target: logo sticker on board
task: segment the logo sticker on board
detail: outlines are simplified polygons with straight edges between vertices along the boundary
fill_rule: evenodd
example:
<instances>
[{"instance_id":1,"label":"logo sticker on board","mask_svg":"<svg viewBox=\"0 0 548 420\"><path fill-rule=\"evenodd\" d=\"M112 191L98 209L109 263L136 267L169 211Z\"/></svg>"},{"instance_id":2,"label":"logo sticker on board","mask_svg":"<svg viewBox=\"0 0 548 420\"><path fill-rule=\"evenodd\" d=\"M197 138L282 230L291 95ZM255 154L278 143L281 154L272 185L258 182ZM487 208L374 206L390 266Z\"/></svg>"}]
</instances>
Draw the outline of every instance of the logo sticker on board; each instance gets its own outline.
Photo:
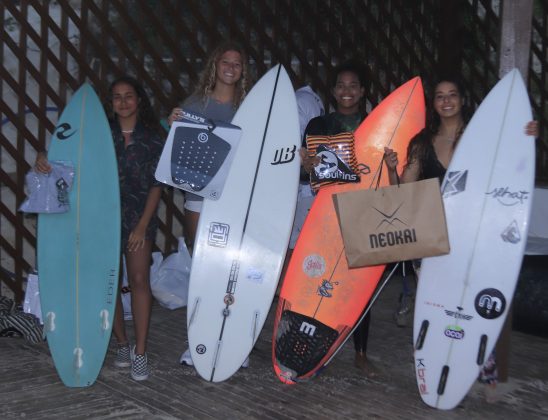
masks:
<instances>
[{"instance_id":1,"label":"logo sticker on board","mask_svg":"<svg viewBox=\"0 0 548 420\"><path fill-rule=\"evenodd\" d=\"M263 270L253 267L248 267L246 273L246 279L250 281L258 284L262 284L265 276Z\"/></svg>"},{"instance_id":2,"label":"logo sticker on board","mask_svg":"<svg viewBox=\"0 0 548 420\"><path fill-rule=\"evenodd\" d=\"M228 242L230 227L228 224L221 223L215 222L211 222L208 237L208 245L212 246L221 247L226 247Z\"/></svg>"},{"instance_id":3,"label":"logo sticker on board","mask_svg":"<svg viewBox=\"0 0 548 420\"><path fill-rule=\"evenodd\" d=\"M325 259L321 255L313 254L308 256L304 259L302 268L303 268L304 273L311 277L318 277L322 276L325 271L326 267Z\"/></svg>"},{"instance_id":4,"label":"logo sticker on board","mask_svg":"<svg viewBox=\"0 0 548 420\"><path fill-rule=\"evenodd\" d=\"M454 325L450 325L445 328L444 335L452 339L456 339L459 340L464 338L464 331L460 326Z\"/></svg>"},{"instance_id":5,"label":"logo sticker on board","mask_svg":"<svg viewBox=\"0 0 548 420\"><path fill-rule=\"evenodd\" d=\"M416 364L416 373L419 390L420 394L426 395L428 394L428 390L426 380L426 367L424 361L424 359L417 359Z\"/></svg>"},{"instance_id":6,"label":"logo sticker on board","mask_svg":"<svg viewBox=\"0 0 548 420\"><path fill-rule=\"evenodd\" d=\"M469 320L473 319L473 316L462 313L462 307L461 309L459 306L458 311L445 310L446 315L453 318L458 319L465 320Z\"/></svg>"},{"instance_id":7,"label":"logo sticker on board","mask_svg":"<svg viewBox=\"0 0 548 420\"><path fill-rule=\"evenodd\" d=\"M358 165L358 172L362 175L367 175L371 173L371 170L369 166L365 164L361 163L359 164Z\"/></svg>"},{"instance_id":8,"label":"logo sticker on board","mask_svg":"<svg viewBox=\"0 0 548 420\"><path fill-rule=\"evenodd\" d=\"M504 242L507 242L512 244L516 244L520 242L521 241L521 237L518 225L517 224L516 220L514 220L501 234L501 236Z\"/></svg>"},{"instance_id":9,"label":"logo sticker on board","mask_svg":"<svg viewBox=\"0 0 548 420\"><path fill-rule=\"evenodd\" d=\"M196 346L196 352L201 355L201 354L205 354L207 350L205 345L201 344L200 344Z\"/></svg>"},{"instance_id":10,"label":"logo sticker on board","mask_svg":"<svg viewBox=\"0 0 548 420\"><path fill-rule=\"evenodd\" d=\"M524 204L525 201L529 199L529 191L512 191L507 187L498 187L485 194L495 199L501 204L505 206L514 206L518 204Z\"/></svg>"},{"instance_id":11,"label":"logo sticker on board","mask_svg":"<svg viewBox=\"0 0 548 420\"><path fill-rule=\"evenodd\" d=\"M299 332L300 332L313 338L317 327L307 322L302 322L300 327Z\"/></svg>"},{"instance_id":12,"label":"logo sticker on board","mask_svg":"<svg viewBox=\"0 0 548 420\"><path fill-rule=\"evenodd\" d=\"M444 180L442 187L442 194L444 198L455 195L462 192L466 189L467 174L467 170L463 171L452 171L447 173Z\"/></svg>"},{"instance_id":13,"label":"logo sticker on board","mask_svg":"<svg viewBox=\"0 0 548 420\"><path fill-rule=\"evenodd\" d=\"M201 143L206 143L209 139L209 137L207 133L205 132L200 132L197 137L197 140Z\"/></svg>"},{"instance_id":14,"label":"logo sticker on board","mask_svg":"<svg viewBox=\"0 0 548 420\"><path fill-rule=\"evenodd\" d=\"M313 181L326 181L350 182L360 182L360 176L354 172L347 162L340 158L338 154L331 148L327 147L324 145L320 145L317 149L317 153L316 155L320 160L319 164L314 167L314 171L311 175Z\"/></svg>"},{"instance_id":15,"label":"logo sticker on board","mask_svg":"<svg viewBox=\"0 0 548 420\"><path fill-rule=\"evenodd\" d=\"M321 286L319 286L317 292L320 296L329 298L332 297L332 292L334 288L334 286L340 284L337 282L331 282L327 280L323 280Z\"/></svg>"},{"instance_id":16,"label":"logo sticker on board","mask_svg":"<svg viewBox=\"0 0 548 420\"><path fill-rule=\"evenodd\" d=\"M289 148L282 148L278 150L276 150L274 158L270 165L273 165L284 164L292 162L294 159L296 154L297 146L295 145L294 144L293 148L287 147Z\"/></svg>"},{"instance_id":17,"label":"logo sticker on board","mask_svg":"<svg viewBox=\"0 0 548 420\"><path fill-rule=\"evenodd\" d=\"M72 136L76 133L76 132L75 128L74 131L69 123L63 123L56 127L56 132L55 134L58 139L62 141L66 140Z\"/></svg>"},{"instance_id":18,"label":"logo sticker on board","mask_svg":"<svg viewBox=\"0 0 548 420\"><path fill-rule=\"evenodd\" d=\"M498 289L488 288L479 292L476 297L474 302L477 313L482 317L486 319L495 319L502 315L506 307L506 300L503 294Z\"/></svg>"}]
</instances>

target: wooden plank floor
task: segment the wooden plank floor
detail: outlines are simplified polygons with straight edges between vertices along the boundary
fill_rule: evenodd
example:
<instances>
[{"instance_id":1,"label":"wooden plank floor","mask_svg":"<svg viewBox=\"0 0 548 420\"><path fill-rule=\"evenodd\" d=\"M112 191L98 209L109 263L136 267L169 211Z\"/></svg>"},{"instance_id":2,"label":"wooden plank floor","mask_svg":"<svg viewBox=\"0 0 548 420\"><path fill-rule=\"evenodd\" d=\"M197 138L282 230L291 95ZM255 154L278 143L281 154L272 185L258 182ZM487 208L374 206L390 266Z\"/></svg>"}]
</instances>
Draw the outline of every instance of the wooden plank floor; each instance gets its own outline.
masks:
<instances>
[{"instance_id":1,"label":"wooden plank floor","mask_svg":"<svg viewBox=\"0 0 548 420\"><path fill-rule=\"evenodd\" d=\"M423 404L416 389L412 355L411 328L397 328L392 318L400 287L400 278L394 278L387 286L373 310L369 347L370 357L381 371L381 376L374 380L366 379L353 365L353 349L350 341L329 367L319 376L308 383L295 386L284 385L275 378L271 366L272 307L269 319L251 356L251 367L242 369L226 382L215 384L202 380L193 369L177 364L180 353L186 348L185 309L170 311L154 305L148 354L153 371L149 380L139 383L130 379L128 370L113 367L114 352L111 347L97 382L91 387L80 389L66 388L58 379L46 344L30 345L21 339L0 338L0 419L30 418L35 419L204 419L211 418L234 419L360 419L368 418L387 419L508 419L513 418L548 419L548 340L513 331L509 391L497 404L485 403L482 385L475 385L459 407L449 412L436 411Z\"/></svg>"}]
</instances>

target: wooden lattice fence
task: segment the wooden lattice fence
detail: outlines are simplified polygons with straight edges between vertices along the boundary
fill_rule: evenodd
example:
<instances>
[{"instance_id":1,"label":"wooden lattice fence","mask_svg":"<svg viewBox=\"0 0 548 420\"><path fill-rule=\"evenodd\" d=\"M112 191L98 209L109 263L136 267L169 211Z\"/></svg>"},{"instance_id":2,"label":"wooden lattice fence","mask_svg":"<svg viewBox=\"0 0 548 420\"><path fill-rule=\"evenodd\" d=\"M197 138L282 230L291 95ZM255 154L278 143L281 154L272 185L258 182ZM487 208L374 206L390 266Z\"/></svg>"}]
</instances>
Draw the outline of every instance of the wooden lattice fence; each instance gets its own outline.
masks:
<instances>
[{"instance_id":1,"label":"wooden lattice fence","mask_svg":"<svg viewBox=\"0 0 548 420\"><path fill-rule=\"evenodd\" d=\"M241 43L248 53L253 72L258 78L274 63L283 63L297 88L308 82L331 105L330 82L334 66L347 58L359 58L365 65L367 81L367 108L371 109L393 89L413 76L420 75L427 81L444 69L460 70L472 94L472 100L478 103L496 80L500 1L474 0L363 0L359 1L345 0L109 0L12 0L0 2L0 55L0 117L1 197L0 212L0 280L21 300L22 282L27 273L35 267L35 218L18 213L17 209L24 199L24 178L38 151L46 147L59 114L73 91L85 81L89 81L104 98L109 81L125 73L139 78L150 95L158 115L165 116L190 93L209 51L222 39L231 38ZM535 4L531 64L529 79L535 115L541 122L543 131L548 127L547 42L548 0L537 0ZM176 248L176 237L182 234L182 198L180 192L165 188L162 199L160 231L156 246L166 253ZM539 147L539 180L547 181L547 147Z\"/></svg>"},{"instance_id":2,"label":"wooden lattice fence","mask_svg":"<svg viewBox=\"0 0 548 420\"><path fill-rule=\"evenodd\" d=\"M499 24L501 9L497 2L490 0L472 0L463 2L465 6L462 12L464 17L462 39L466 41L463 50L463 58L460 70L466 83L473 103L478 104L498 79L498 64ZM548 186L548 0L536 0L534 4L528 84L534 118L540 121L540 135L537 144L537 185Z\"/></svg>"}]
</instances>

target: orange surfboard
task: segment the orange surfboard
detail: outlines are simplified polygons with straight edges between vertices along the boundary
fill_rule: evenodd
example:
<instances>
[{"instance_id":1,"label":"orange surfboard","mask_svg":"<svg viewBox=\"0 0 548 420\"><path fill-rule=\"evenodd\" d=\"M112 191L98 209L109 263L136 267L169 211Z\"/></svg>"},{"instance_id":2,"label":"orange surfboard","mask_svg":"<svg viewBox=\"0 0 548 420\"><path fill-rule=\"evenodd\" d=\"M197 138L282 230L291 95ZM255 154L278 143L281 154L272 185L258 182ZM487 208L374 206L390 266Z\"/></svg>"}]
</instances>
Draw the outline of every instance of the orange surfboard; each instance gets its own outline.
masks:
<instances>
[{"instance_id":1,"label":"orange surfboard","mask_svg":"<svg viewBox=\"0 0 548 420\"><path fill-rule=\"evenodd\" d=\"M416 77L395 90L376 107L355 131L355 151L361 174L361 182L326 186L320 189L306 219L292 255L280 293L274 326L273 345L273 362L275 373L282 382L291 383L307 380L318 372L345 341L357 321L363 313L383 273L385 266L378 266L349 269L332 197L336 193L372 187L376 184L385 146L395 149L403 162L410 139L424 127L425 117L424 93L420 78ZM388 185L388 175L381 178L381 185Z\"/></svg>"}]
</instances>

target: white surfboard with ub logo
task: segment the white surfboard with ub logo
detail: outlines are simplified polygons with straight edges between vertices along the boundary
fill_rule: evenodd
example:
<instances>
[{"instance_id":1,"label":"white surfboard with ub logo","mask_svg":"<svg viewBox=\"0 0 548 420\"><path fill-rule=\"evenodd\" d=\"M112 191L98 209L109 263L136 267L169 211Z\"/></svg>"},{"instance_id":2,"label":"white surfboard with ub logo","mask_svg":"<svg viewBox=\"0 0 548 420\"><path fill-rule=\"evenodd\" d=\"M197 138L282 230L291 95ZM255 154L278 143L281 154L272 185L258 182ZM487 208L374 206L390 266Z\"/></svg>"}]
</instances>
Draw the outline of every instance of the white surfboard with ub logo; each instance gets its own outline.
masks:
<instances>
[{"instance_id":1,"label":"white surfboard with ub logo","mask_svg":"<svg viewBox=\"0 0 548 420\"><path fill-rule=\"evenodd\" d=\"M519 274L527 236L534 183L535 149L534 138L524 134L524 126L533 119L525 85L518 71L513 69L491 91L480 106L464 132L447 172L442 188L451 251L448 255L424 259L420 272L415 306L414 333L416 377L420 394L425 404L442 409L453 409L464 398L478 376L494 347L508 313Z\"/></svg>"},{"instance_id":2,"label":"white surfboard with ub logo","mask_svg":"<svg viewBox=\"0 0 548 420\"><path fill-rule=\"evenodd\" d=\"M214 382L226 380L238 370L252 349L266 320L277 286L291 231L296 204L300 165L298 151L300 140L297 104L291 82L284 68L279 64L264 75L251 90L231 122L242 129L240 142L227 176L221 198L215 201L205 199L199 221L190 277L187 313L188 340L194 367L204 379Z\"/></svg>"}]
</instances>

